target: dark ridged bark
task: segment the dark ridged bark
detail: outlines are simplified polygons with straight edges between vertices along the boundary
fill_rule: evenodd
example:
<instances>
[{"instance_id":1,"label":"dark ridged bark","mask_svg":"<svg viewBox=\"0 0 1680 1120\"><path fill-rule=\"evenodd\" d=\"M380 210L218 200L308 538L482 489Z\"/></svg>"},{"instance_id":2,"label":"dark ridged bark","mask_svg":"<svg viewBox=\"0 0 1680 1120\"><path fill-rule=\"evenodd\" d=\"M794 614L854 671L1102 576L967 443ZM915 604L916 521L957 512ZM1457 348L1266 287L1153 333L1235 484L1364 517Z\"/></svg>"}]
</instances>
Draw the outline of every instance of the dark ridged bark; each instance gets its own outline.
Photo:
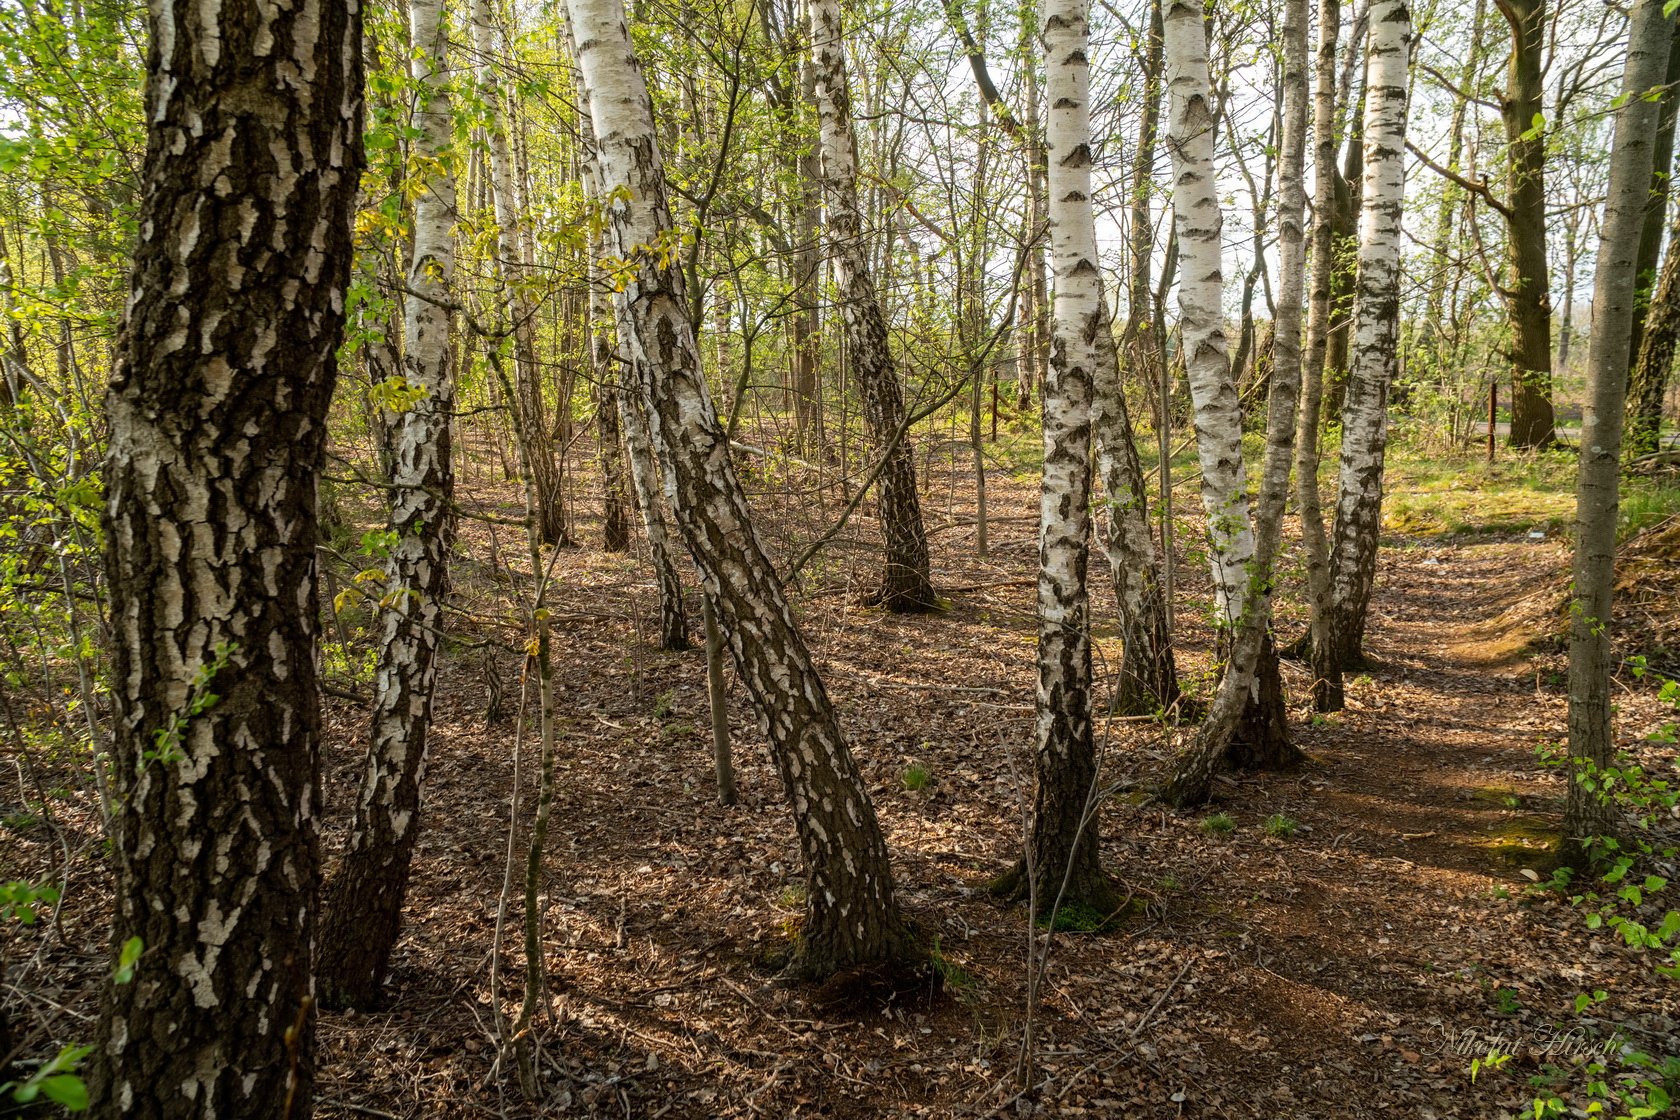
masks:
<instances>
[{"instance_id":1,"label":"dark ridged bark","mask_svg":"<svg viewBox=\"0 0 1680 1120\"><path fill-rule=\"evenodd\" d=\"M1547 12L1545 0L1497 0L1513 36L1506 86L1500 102L1508 149L1506 217L1510 274L1505 294L1511 331L1512 388L1510 442L1513 447L1545 447L1554 440L1554 411L1551 398L1551 307L1546 235L1545 159L1546 129L1535 122L1543 117L1544 75Z\"/></svg>"},{"instance_id":2,"label":"dark ridged bark","mask_svg":"<svg viewBox=\"0 0 1680 1120\"><path fill-rule=\"evenodd\" d=\"M361 20L357 7L313 0L220 4L154 3L146 101L150 124L130 300L106 404L110 427L104 531L110 602L112 776L116 784L114 948L138 937L145 947L132 983L107 986L93 1061L92 1116L153 1118L308 1117L314 1076L311 960L319 873L316 498L352 251L351 220L361 166Z\"/></svg>"}]
</instances>

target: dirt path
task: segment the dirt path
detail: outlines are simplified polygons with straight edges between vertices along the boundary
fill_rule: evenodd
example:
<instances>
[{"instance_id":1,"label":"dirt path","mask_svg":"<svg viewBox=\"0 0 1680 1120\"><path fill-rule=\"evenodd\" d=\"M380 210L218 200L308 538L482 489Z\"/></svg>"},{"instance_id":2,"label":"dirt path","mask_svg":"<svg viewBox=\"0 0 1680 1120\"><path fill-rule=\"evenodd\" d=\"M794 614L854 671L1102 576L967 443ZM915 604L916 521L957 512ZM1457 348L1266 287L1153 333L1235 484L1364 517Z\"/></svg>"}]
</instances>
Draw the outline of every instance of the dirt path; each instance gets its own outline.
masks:
<instances>
[{"instance_id":1,"label":"dirt path","mask_svg":"<svg viewBox=\"0 0 1680 1120\"><path fill-rule=\"evenodd\" d=\"M567 1115L696 1117L1078 1115L1168 1117L1488 1117L1526 1107L1538 1054L1577 991L1613 989L1613 1015L1650 1031L1673 1031L1675 1000L1643 985L1644 967L1586 931L1578 914L1521 899L1522 867L1540 868L1561 785L1537 764L1534 745L1562 729L1563 695L1489 623L1497 610L1558 570L1560 546L1526 541L1385 549L1370 645L1379 667L1349 685L1350 710L1299 733L1315 764L1301 774L1228 777L1214 806L1236 822L1228 836L1204 831L1200 814L1178 816L1116 796L1102 814L1105 860L1141 903L1142 914L1113 935L1058 934L1035 1017L1035 1091L1017 1099L1012 1076L1027 1021L1022 914L992 905L981 889L1018 844L1031 696L1030 551L1007 542L986 565L958 556L961 533L945 534L945 584L980 585L938 618L898 619L849 608L843 595L807 599L803 613L888 833L903 901L951 969L949 996L846 1015L771 983L760 962L795 927L802 889L794 837L748 712L735 713L743 804L726 812L713 804L706 764L704 680L699 655L651 654L628 622L578 622L562 652L566 733L547 908L550 979L560 1026L549 1032L553 1095L544 1106L501 1096L493 1066L487 958L511 778L505 728L482 728L474 681L457 666L443 714L430 822L390 1013L323 1021L325 1116ZM642 595L633 561L579 553L578 615ZM1145 773L1167 756L1154 732L1117 728L1109 773ZM1472 1087L1467 1068L1486 1048L1475 1033L1503 1032L1523 1057ZM342 752L333 773L341 790L353 789L354 751ZM1273 813L1297 822L1290 838L1265 834ZM908 791L902 778L910 765L927 771L927 788ZM503 976L522 967L510 950Z\"/></svg>"}]
</instances>

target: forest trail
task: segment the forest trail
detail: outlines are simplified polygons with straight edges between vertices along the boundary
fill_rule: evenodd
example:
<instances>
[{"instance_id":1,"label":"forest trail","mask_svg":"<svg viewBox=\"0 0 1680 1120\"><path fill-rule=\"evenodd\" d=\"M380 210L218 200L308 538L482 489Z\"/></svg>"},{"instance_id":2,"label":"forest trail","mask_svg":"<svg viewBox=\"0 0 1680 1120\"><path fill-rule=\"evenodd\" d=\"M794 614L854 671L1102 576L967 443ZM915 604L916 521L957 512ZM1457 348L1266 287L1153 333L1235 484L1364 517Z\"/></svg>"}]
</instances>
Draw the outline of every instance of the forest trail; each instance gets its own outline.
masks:
<instances>
[{"instance_id":1,"label":"forest trail","mask_svg":"<svg viewBox=\"0 0 1680 1120\"><path fill-rule=\"evenodd\" d=\"M742 805L719 810L709 780L703 656L651 652L637 561L581 549L556 652L565 724L548 889L548 965L560 1026L548 1035L558 1090L547 1115L702 1117L1075 1115L1165 1117L1488 1117L1522 1109L1533 1095L1523 1082L1578 991L1611 988L1616 1018L1672 1031L1673 997L1645 987L1644 967L1588 933L1578 913L1522 898L1524 866L1544 876L1546 830L1555 826L1563 783L1536 761L1535 744L1562 734L1562 686L1500 629L1499 611L1557 576L1566 554L1556 541L1390 542L1383 552L1369 647L1378 665L1350 682L1348 711L1297 730L1313 764L1297 775L1226 775L1207 812L1177 815L1117 794L1103 806L1104 861L1140 905L1117 933L1057 933L1036 1017L1035 1092L1017 1098L1013 1077L1026 1009L1023 914L991 903L983 888L1019 845L1031 708L1030 541L1002 540L988 563L971 559L960 526L937 534L936 580L954 591L948 613L909 619L853 607L844 587L811 588L800 609L886 829L904 906L948 964L949 993L856 1015L774 983L763 962L796 926L802 896L797 849L763 745L737 691L734 723ZM505 842L511 727L485 728L477 662L456 658L445 671L427 825L387 1014L323 1018L323 1117L526 1114L514 1098L496 1103L487 956ZM1168 756L1155 731L1117 723L1104 767L1114 781L1150 773ZM354 786L359 744L331 756L328 808L341 813ZM1525 1056L1471 1086L1469 1066L1499 1031ZM1201 823L1214 810L1229 815L1235 831L1215 835ZM1292 836L1266 834L1274 813L1297 823ZM522 967L510 948L504 978ZM471 579L457 587L473 611Z\"/></svg>"}]
</instances>

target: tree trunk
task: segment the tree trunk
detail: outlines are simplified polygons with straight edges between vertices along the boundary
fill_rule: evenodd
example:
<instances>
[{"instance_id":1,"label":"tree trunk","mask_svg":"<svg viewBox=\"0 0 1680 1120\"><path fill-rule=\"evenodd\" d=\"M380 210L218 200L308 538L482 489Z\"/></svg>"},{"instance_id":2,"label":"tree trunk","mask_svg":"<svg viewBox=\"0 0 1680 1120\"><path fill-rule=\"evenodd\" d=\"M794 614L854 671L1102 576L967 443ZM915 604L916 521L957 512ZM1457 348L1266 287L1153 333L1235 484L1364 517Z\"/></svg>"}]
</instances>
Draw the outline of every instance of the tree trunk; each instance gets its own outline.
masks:
<instances>
[{"instance_id":1,"label":"tree trunk","mask_svg":"<svg viewBox=\"0 0 1680 1120\"><path fill-rule=\"evenodd\" d=\"M1650 305L1659 277L1658 272L1668 215L1677 113L1680 108L1680 20L1676 20L1672 29L1660 109L1652 146L1652 181L1643 216L1636 266L1636 284L1633 322L1631 326L1629 351L1630 367L1636 366Z\"/></svg>"},{"instance_id":2,"label":"tree trunk","mask_svg":"<svg viewBox=\"0 0 1680 1120\"><path fill-rule=\"evenodd\" d=\"M634 328L625 318L625 309L613 293L609 278L601 268L592 287L592 302L598 289L610 301L614 332L606 364L601 364L598 350L606 330L591 338L603 387L610 383L629 466L632 493L647 537L658 597L660 648L675 652L689 649L690 638L675 550L664 509L664 494L647 419L637 399L629 340ZM604 198L596 141L581 72L572 72L583 147L581 165L584 189L597 204ZM611 254L611 234L603 228L590 253L597 265Z\"/></svg>"},{"instance_id":3,"label":"tree trunk","mask_svg":"<svg viewBox=\"0 0 1680 1120\"><path fill-rule=\"evenodd\" d=\"M768 557L759 542L701 368L687 315L681 270L644 247L663 244L672 232L648 92L630 45L621 0L571 0L569 5L599 150L603 196L615 200L607 210L617 255L635 263L621 294L639 393L646 410L677 520L716 609L738 671L754 701L792 808L809 878L805 921L789 972L816 978L854 967L895 965L916 951L897 909L884 837L823 685Z\"/></svg>"},{"instance_id":4,"label":"tree trunk","mask_svg":"<svg viewBox=\"0 0 1680 1120\"><path fill-rule=\"evenodd\" d=\"M1022 292L1017 347L1017 408L1029 409L1038 386L1044 382L1047 370L1050 327L1049 291L1046 278L1044 238L1046 234L1047 206L1047 171L1041 119L1041 93L1038 80L1036 3L1023 7L1021 21L1023 92L1023 130L1025 139L1027 236L1030 244L1026 275Z\"/></svg>"},{"instance_id":5,"label":"tree trunk","mask_svg":"<svg viewBox=\"0 0 1680 1120\"><path fill-rule=\"evenodd\" d=\"M1313 274L1297 436L1297 501L1311 612L1309 655L1313 680L1311 690L1316 711L1339 711L1344 705L1341 669L1335 655L1329 553L1319 487L1321 418L1334 278L1337 270L1334 216L1336 205L1336 47L1340 23L1339 0L1320 0L1314 98L1315 192L1312 249Z\"/></svg>"},{"instance_id":6,"label":"tree trunk","mask_svg":"<svg viewBox=\"0 0 1680 1120\"><path fill-rule=\"evenodd\" d=\"M393 467L389 529L395 536L386 564L386 586L380 604L382 634L365 774L343 862L328 891L322 924L317 983L324 1005L368 1008L377 1000L397 938L419 824L443 601L447 591L447 531L453 487L449 422L454 410L454 374L449 339L451 315L445 308L454 271L455 182L451 158L453 123L448 75L447 27L442 0L410 0L411 78L422 94L415 112L417 174L421 179L414 210L414 247L407 285L403 375L411 389L425 393L391 420Z\"/></svg>"},{"instance_id":7,"label":"tree trunk","mask_svg":"<svg viewBox=\"0 0 1680 1120\"><path fill-rule=\"evenodd\" d=\"M1050 243L1054 288L1049 372L1042 387L1043 464L1039 531L1041 564L1037 584L1038 625L1035 754L1036 792L1024 875L1014 878L1016 896L1030 897L1040 914L1074 903L1106 913L1113 907L1112 891L1100 866L1096 798L1097 764L1091 706L1092 661L1088 627L1087 574L1090 528L1093 373L1097 362L1096 336L1108 328L1102 294L1091 195L1087 0L1047 0L1043 29L1049 109L1046 128Z\"/></svg>"},{"instance_id":8,"label":"tree trunk","mask_svg":"<svg viewBox=\"0 0 1680 1120\"><path fill-rule=\"evenodd\" d=\"M110 591L112 773L118 788L113 964L131 937L145 948L132 983L106 985L94 1061L91 1115L147 1118L308 1116L314 1077L312 956L318 883L319 722L316 498L352 254L351 225L362 159L361 11L351 5L254 2L240 5L154 4L147 88L148 141L130 300L106 403L110 425L103 546Z\"/></svg>"},{"instance_id":9,"label":"tree trunk","mask_svg":"<svg viewBox=\"0 0 1680 1120\"><path fill-rule=\"evenodd\" d=\"M1554 414L1551 398L1551 304L1546 237L1545 158L1546 130L1543 116L1544 62L1547 14L1545 0L1497 0L1513 34L1506 89L1500 103L1508 148L1506 210L1510 280L1505 293L1511 330L1512 394L1511 447L1547 447L1554 439Z\"/></svg>"},{"instance_id":10,"label":"tree trunk","mask_svg":"<svg viewBox=\"0 0 1680 1120\"><path fill-rule=\"evenodd\" d=\"M1106 316L1094 338L1098 347L1093 373L1098 463L1109 505L1104 540L1121 616L1123 653L1112 710L1119 715L1139 715L1173 710L1180 697L1169 624L1166 586L1148 515L1147 488L1123 392L1119 365L1122 355L1148 392L1155 382L1154 372L1161 357L1154 334L1148 334L1152 241L1150 191L1158 128L1162 61L1161 11L1158 0L1151 5L1151 30L1145 57L1138 144L1133 163L1127 321L1116 353Z\"/></svg>"},{"instance_id":11,"label":"tree trunk","mask_svg":"<svg viewBox=\"0 0 1680 1120\"><path fill-rule=\"evenodd\" d=\"M1400 0L1376 0L1370 7L1364 138L1364 170L1353 366L1344 410L1338 503L1331 562L1334 656L1344 672L1363 665L1363 638L1379 543L1384 462L1388 429L1387 400L1398 367L1401 221L1405 177L1404 148L1411 21L1407 6Z\"/></svg>"},{"instance_id":12,"label":"tree trunk","mask_svg":"<svg viewBox=\"0 0 1680 1120\"><path fill-rule=\"evenodd\" d=\"M811 44L819 120L829 249L836 268L839 310L845 333L849 365L860 391L865 422L876 448L888 458L878 476L880 520L885 541L885 568L881 585L869 599L894 611L918 611L936 608L938 600L930 581L928 549L916 483L913 442L907 431L892 445L906 421L902 390L889 348L885 321L869 267L857 194L856 145L846 73L840 0L810 0Z\"/></svg>"},{"instance_id":13,"label":"tree trunk","mask_svg":"<svg viewBox=\"0 0 1680 1120\"><path fill-rule=\"evenodd\" d=\"M1653 149L1659 106L1640 95L1663 81L1671 37L1663 0L1638 0L1632 11L1621 107L1617 110L1605 210L1597 259L1587 389L1580 450L1569 657L1569 730L1570 778L1565 817L1565 855L1580 866L1594 838L1616 834L1619 814L1596 781L1582 780L1613 763L1610 688L1611 631L1620 471L1620 445L1628 357L1625 342L1635 311L1636 261L1653 166Z\"/></svg>"},{"instance_id":14,"label":"tree trunk","mask_svg":"<svg viewBox=\"0 0 1680 1120\"><path fill-rule=\"evenodd\" d=\"M1206 799L1215 769L1225 760L1252 767L1289 767L1302 756L1289 738L1281 684L1270 633L1272 573L1278 547L1293 455L1301 371L1300 335L1304 280L1303 173L1306 125L1308 0L1290 0L1285 7L1281 139L1277 325L1269 392L1266 446L1253 524L1252 555L1233 591L1241 612L1228 618L1230 653L1216 696L1194 741L1178 762L1161 796L1180 808ZM1219 212L1213 191L1211 118L1204 99L1209 83L1200 7L1187 0L1171 0L1165 18L1175 179L1175 216L1186 252L1180 302L1187 341L1194 323L1203 353L1191 359L1204 367L1198 376L1217 385L1215 394L1205 382L1197 398L1197 441L1235 449L1236 488L1233 494L1217 494L1209 509L1246 524L1249 513L1241 482L1240 426L1234 441L1226 428L1241 424L1223 398L1235 395L1234 378L1223 350L1224 336L1206 331L1205 322L1218 319ZM1206 474L1207 449L1199 447Z\"/></svg>"},{"instance_id":15,"label":"tree trunk","mask_svg":"<svg viewBox=\"0 0 1680 1120\"><path fill-rule=\"evenodd\" d=\"M1631 379L1632 398L1628 410L1628 441L1630 453L1637 456L1659 450L1663 405L1680 335L1680 251L1680 211L1677 211L1670 237L1670 249L1662 267L1660 278L1646 315L1638 361Z\"/></svg>"}]
</instances>

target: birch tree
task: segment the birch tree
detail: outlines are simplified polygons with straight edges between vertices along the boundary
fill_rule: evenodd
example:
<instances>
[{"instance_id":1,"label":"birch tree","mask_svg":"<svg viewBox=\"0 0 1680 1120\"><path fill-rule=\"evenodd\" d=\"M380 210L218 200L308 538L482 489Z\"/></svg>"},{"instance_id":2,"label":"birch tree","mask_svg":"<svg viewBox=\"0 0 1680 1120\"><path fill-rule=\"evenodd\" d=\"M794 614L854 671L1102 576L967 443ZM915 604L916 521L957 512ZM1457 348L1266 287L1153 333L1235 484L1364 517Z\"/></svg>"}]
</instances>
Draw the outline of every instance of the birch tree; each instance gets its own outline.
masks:
<instances>
[{"instance_id":1,"label":"birch tree","mask_svg":"<svg viewBox=\"0 0 1680 1120\"><path fill-rule=\"evenodd\" d=\"M1409 7L1401 0L1373 0L1369 13L1364 128L1364 160L1352 370L1344 405L1338 500L1331 565L1334 657L1344 671L1363 666L1363 638L1378 549L1384 464L1388 430L1387 402L1399 365L1400 263L1409 51L1412 34Z\"/></svg>"},{"instance_id":2,"label":"birch tree","mask_svg":"<svg viewBox=\"0 0 1680 1120\"><path fill-rule=\"evenodd\" d=\"M1628 365L1627 341L1635 311L1636 261L1653 168L1653 151L1659 104L1646 94L1663 84L1671 27L1663 13L1664 0L1639 0L1632 9L1621 105L1616 114L1606 207L1597 259L1586 398L1580 447L1569 659L1569 784L1564 826L1567 854L1576 863L1587 857L1592 839L1617 832L1617 816L1597 776L1613 759L1610 689L1610 645L1620 478L1620 454Z\"/></svg>"},{"instance_id":3,"label":"birch tree","mask_svg":"<svg viewBox=\"0 0 1680 1120\"><path fill-rule=\"evenodd\" d=\"M808 648L792 617L782 586L756 534L702 370L687 310L683 274L666 250L674 238L648 91L629 39L621 0L570 0L569 8L598 147L601 182L620 270L624 316L638 392L647 415L676 520L712 599L740 677L754 701L793 812L808 876L805 924L788 971L817 978L855 965L892 965L914 955L915 947L899 915L883 834Z\"/></svg>"},{"instance_id":4,"label":"birch tree","mask_svg":"<svg viewBox=\"0 0 1680 1120\"><path fill-rule=\"evenodd\" d=\"M938 603L930 579L927 541L916 482L913 442L907 430L903 393L889 348L886 323L870 269L857 188L856 146L847 76L840 0L810 0L812 70L818 115L827 236L838 288L837 308L843 327L850 366L861 394L865 423L879 452L887 457L878 474L880 521L885 542L885 569L881 586L870 599L896 612L933 609Z\"/></svg>"},{"instance_id":5,"label":"birch tree","mask_svg":"<svg viewBox=\"0 0 1680 1120\"><path fill-rule=\"evenodd\" d=\"M1043 462L1040 500L1035 765L1036 791L1025 865L998 882L997 891L1031 898L1040 913L1075 902L1105 914L1114 908L1113 892L1100 866L1096 795L1097 763L1091 704L1092 667L1086 582L1091 524L1090 517L1093 379L1097 360L1096 334L1109 330L1100 279L1092 204L1087 6L1085 0L1047 0L1042 35L1046 61L1048 213L1054 291L1048 372L1041 389Z\"/></svg>"},{"instance_id":6,"label":"birch tree","mask_svg":"<svg viewBox=\"0 0 1680 1120\"><path fill-rule=\"evenodd\" d=\"M1320 0L1318 7L1318 47L1315 63L1314 112L1314 218L1312 242L1312 279L1297 435L1297 504L1310 603L1310 632L1308 646L1312 675L1311 692L1316 710L1326 712L1343 708L1342 676L1333 635L1334 618L1329 553L1319 490L1321 416L1336 267L1337 158L1336 57L1340 12L1339 0Z\"/></svg>"},{"instance_id":7,"label":"birch tree","mask_svg":"<svg viewBox=\"0 0 1680 1120\"><path fill-rule=\"evenodd\" d=\"M327 1006L369 1007L379 995L396 941L419 825L443 603L448 581L447 533L453 489L450 431L455 396L448 305L455 262L456 191L451 157L453 122L448 56L448 21L443 0L410 0L409 9L411 42L410 75L417 92L413 162L418 181L404 323L403 377L416 399L389 422L392 468L385 589L379 604L382 629L366 768L348 844L325 905L318 966L320 995Z\"/></svg>"},{"instance_id":8,"label":"birch tree","mask_svg":"<svg viewBox=\"0 0 1680 1120\"><path fill-rule=\"evenodd\" d=\"M131 983L106 986L93 1062L92 1113L101 1117L306 1116L314 1081L311 959L317 914L320 719L316 669L318 626L316 498L352 254L351 225L362 157L361 9L320 1L224 3L153 3L146 96L148 143L129 297L106 403L110 429L103 536L110 594L112 776L116 786L114 972L132 938L145 949Z\"/></svg>"},{"instance_id":9,"label":"birch tree","mask_svg":"<svg viewBox=\"0 0 1680 1120\"><path fill-rule=\"evenodd\" d=\"M1301 368L1300 337L1304 279L1303 182L1307 89L1307 0L1287 0L1283 32L1282 125L1280 161L1279 282L1273 368L1270 379L1266 446L1253 524L1252 546L1239 585L1226 592L1237 611L1229 616L1229 656L1216 696L1191 746L1179 760L1162 795L1170 804L1185 806L1205 799L1215 768L1226 759L1248 766L1283 767L1299 761L1299 753L1288 738L1270 635L1272 571L1278 547L1293 455ZM1224 400L1236 411L1236 390L1221 331L1207 328L1219 322L1219 212L1213 192L1212 159L1214 118L1206 102L1209 75L1200 8L1183 0L1173 0L1164 16L1170 103L1169 144L1174 156L1174 210L1184 255L1180 297L1188 360L1202 366L1192 385L1196 405L1198 448L1206 474L1208 461L1204 440L1235 459L1235 493L1203 494L1212 521L1216 510L1248 527L1249 511L1243 491L1239 417L1231 416L1227 433ZM1193 320L1198 328L1197 351L1189 351Z\"/></svg>"}]
</instances>

